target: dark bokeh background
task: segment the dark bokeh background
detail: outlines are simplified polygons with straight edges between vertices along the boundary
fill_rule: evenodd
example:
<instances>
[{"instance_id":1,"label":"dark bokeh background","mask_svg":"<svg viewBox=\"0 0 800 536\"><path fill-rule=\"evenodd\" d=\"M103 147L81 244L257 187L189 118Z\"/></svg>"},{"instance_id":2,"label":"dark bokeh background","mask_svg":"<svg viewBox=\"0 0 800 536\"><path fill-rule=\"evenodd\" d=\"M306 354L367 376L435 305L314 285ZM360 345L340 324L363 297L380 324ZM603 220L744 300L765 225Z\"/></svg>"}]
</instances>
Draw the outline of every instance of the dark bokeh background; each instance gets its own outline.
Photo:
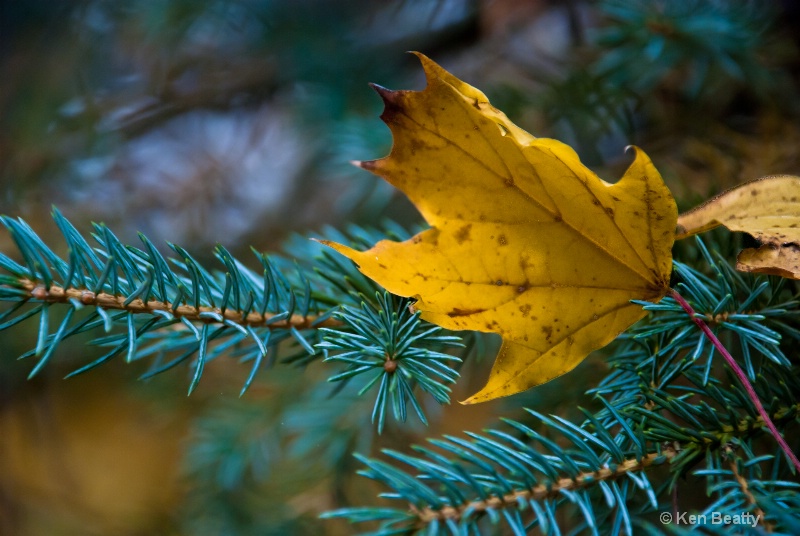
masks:
<instances>
[{"instance_id":1,"label":"dark bokeh background","mask_svg":"<svg viewBox=\"0 0 800 536\"><path fill-rule=\"evenodd\" d=\"M420 88L424 82L416 60L403 51L420 50L490 96L492 102L534 135L555 137L573 145L585 162L611 181L628 163L622 149L632 142L645 148L684 207L739 182L774 173L798 173L800 162L797 35L800 12L793 1L596 1L434 0L371 2L364 0L131 0L6 1L0 2L0 212L23 217L49 241L58 241L49 213L55 203L81 230L102 219L128 242L141 230L157 243L176 242L206 260L217 242L240 254L250 245L266 250L278 249L290 234L354 222L368 225L388 216L408 225L418 221L413 208L382 181L347 164L349 160L383 156L392 140L379 119L380 101L366 85L373 81L392 88ZM33 345L36 325L0 335L0 534L292 534L347 533L347 526L316 519L325 509L370 501L375 492L355 476L350 451L369 452L386 445L402 449L416 439L491 423L499 415L516 416L523 403L544 411L565 411L604 369L601 356L590 359L570 376L507 402L433 411L431 428L399 424L377 439L369 422L370 402L328 401L320 385L327 374L319 364L306 371L277 368L265 374L243 400L236 396L246 371L213 362L197 393L185 399L186 370L175 370L148 383L136 382L137 365L113 364L66 382L60 379L73 363L94 352L77 342L61 349L60 362L35 381L25 382L29 364L14 359ZM485 370L467 370L455 394L458 399L478 387ZM8 236L1 233L0 250L13 252Z\"/></svg>"}]
</instances>

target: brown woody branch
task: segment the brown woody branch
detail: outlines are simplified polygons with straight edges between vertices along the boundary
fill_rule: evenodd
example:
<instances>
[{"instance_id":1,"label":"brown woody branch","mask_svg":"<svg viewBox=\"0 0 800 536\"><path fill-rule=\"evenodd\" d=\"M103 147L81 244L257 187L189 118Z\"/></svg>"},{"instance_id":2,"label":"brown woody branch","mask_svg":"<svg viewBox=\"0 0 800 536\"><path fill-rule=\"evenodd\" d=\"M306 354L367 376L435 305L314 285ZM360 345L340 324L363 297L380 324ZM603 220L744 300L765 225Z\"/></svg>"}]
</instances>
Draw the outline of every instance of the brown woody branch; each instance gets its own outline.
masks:
<instances>
[{"instance_id":1,"label":"brown woody branch","mask_svg":"<svg viewBox=\"0 0 800 536\"><path fill-rule=\"evenodd\" d=\"M729 460L729 466L749 504L754 506L753 512L757 517L759 524L763 525L767 533L772 532L772 525L766 522L766 518L763 510L758 505L755 498L749 488L749 485L745 477L740 474L738 470L738 465L735 460Z\"/></svg>"},{"instance_id":2,"label":"brown woody branch","mask_svg":"<svg viewBox=\"0 0 800 536\"><path fill-rule=\"evenodd\" d=\"M288 318L269 323L276 314L251 312L244 316L241 311L206 306L196 307L188 305L178 305L154 300L144 301L137 298L126 304L127 297L106 293L95 293L87 289L71 288L63 288L56 285L46 288L40 283L22 278L15 287L28 291L32 299L50 303L66 303L75 298L85 305L93 305L105 309L126 311L137 314L151 314L157 311L167 312L177 317L200 323L217 323L216 319L201 315L201 313L215 313L223 318L239 325L257 327L268 327L272 329L283 329L290 328L303 329L340 326L341 322L331 317L316 323L318 317L314 315L301 315L295 314Z\"/></svg>"},{"instance_id":3,"label":"brown woody branch","mask_svg":"<svg viewBox=\"0 0 800 536\"><path fill-rule=\"evenodd\" d=\"M583 473L573 478L563 478L549 485L539 485L529 489L521 490L499 497L492 497L485 500L471 502L457 506L446 507L438 510L427 508L420 510L412 507L412 511L416 514L423 523L429 523L435 520L460 519L466 509L479 514L490 509L496 509L518 505L519 498L526 501L533 500L538 501L559 496L562 491L575 491L599 481L613 480L628 473L641 471L648 467L665 463L677 454L675 450L667 449L660 454L654 453L644 456L641 460L629 459L620 464L613 470L609 468L603 468L594 472Z\"/></svg>"}]
</instances>

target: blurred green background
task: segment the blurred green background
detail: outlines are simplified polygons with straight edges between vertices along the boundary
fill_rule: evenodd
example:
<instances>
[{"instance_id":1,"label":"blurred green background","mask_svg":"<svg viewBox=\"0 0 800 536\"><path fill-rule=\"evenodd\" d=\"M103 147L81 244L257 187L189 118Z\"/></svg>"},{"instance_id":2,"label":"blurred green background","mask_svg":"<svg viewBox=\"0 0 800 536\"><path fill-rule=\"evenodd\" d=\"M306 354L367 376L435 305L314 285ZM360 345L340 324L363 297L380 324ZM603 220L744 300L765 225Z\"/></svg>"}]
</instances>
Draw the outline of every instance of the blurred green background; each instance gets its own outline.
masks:
<instances>
[{"instance_id":1,"label":"blurred green background","mask_svg":"<svg viewBox=\"0 0 800 536\"><path fill-rule=\"evenodd\" d=\"M631 143L646 149L684 208L740 182L775 173L798 174L800 138L798 85L800 8L794 1L596 1L432 0L428 1L238 0L64 0L0 2L0 212L24 218L51 243L58 240L49 213L54 204L83 231L94 221L106 221L123 240L133 241L140 230L157 243L176 242L206 261L217 242L240 254L251 245L262 250L278 250L292 233L393 219L409 226L419 222L413 207L381 180L349 165L349 160L377 158L388 152L392 139L379 118L381 101L366 85L372 81L391 88L421 88L424 83L416 58L403 52L417 49L489 95L493 103L535 136L555 137L574 146L585 162L608 180L618 177L629 161L622 148ZM430 408L431 426L393 424L378 438L369 420L371 402L346 392L329 401L321 362L305 370L279 366L261 375L243 400L237 396L246 372L214 361L191 399L184 396L188 371L179 368L145 383L136 381L140 365L111 364L65 383L62 375L95 351L73 341L59 353L60 364L28 383L29 364L14 359L34 345L35 325L0 335L0 535L157 534L345 534L346 524L316 519L320 512L353 503L370 504L376 490L356 476L352 451L369 453L388 445L401 450L425 437L493 423L499 414L525 420L519 409L524 404L545 412L575 412L575 400L604 370L602 356L594 356L568 377L512 399L475 407ZM465 370L453 398L462 399L480 385L490 358ZM0 233L1 251L14 251L7 234Z\"/></svg>"}]
</instances>

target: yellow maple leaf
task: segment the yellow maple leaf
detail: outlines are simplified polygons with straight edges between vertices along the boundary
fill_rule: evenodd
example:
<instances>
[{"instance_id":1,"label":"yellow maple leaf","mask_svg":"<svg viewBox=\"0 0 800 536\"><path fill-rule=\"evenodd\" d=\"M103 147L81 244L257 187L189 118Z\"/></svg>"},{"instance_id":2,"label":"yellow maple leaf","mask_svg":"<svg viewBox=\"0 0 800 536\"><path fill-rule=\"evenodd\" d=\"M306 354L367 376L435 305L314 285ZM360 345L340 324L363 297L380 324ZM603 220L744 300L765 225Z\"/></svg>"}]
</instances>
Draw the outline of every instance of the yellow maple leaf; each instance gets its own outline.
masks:
<instances>
[{"instance_id":1,"label":"yellow maple leaf","mask_svg":"<svg viewBox=\"0 0 800 536\"><path fill-rule=\"evenodd\" d=\"M722 225L734 232L746 232L763 244L758 248L748 248L740 252L737 259L737 270L769 274L800 280L800 176L778 175L754 180L727 191L678 217L678 239L685 238Z\"/></svg>"},{"instance_id":2,"label":"yellow maple leaf","mask_svg":"<svg viewBox=\"0 0 800 536\"><path fill-rule=\"evenodd\" d=\"M357 263L363 273L397 295L414 297L424 319L449 329L500 333L504 340L486 387L464 402L473 403L517 393L569 372L592 351L605 345L646 314L631 299L658 301L666 294L671 267L671 251L677 214L674 200L646 154L635 148L635 160L619 183L607 184L584 166L570 147L556 140L535 138L513 124L478 90L461 81L419 53L428 81L424 91L390 91L375 85L386 106L381 117L392 130L394 144L389 157L357 164L386 179L409 197L432 227L403 243L383 240L364 253L332 242L324 242Z\"/></svg>"}]
</instances>

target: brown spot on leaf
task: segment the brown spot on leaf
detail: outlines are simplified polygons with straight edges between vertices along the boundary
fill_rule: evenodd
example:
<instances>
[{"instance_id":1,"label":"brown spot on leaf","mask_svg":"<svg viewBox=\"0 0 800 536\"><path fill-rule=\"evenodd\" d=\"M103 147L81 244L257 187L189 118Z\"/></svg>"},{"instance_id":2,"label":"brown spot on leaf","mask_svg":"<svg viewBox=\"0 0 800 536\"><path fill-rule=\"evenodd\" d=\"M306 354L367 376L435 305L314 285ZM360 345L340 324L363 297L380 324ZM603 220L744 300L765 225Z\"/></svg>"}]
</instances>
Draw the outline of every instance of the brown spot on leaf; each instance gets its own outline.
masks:
<instances>
[{"instance_id":1,"label":"brown spot on leaf","mask_svg":"<svg viewBox=\"0 0 800 536\"><path fill-rule=\"evenodd\" d=\"M472 224L466 224L457 230L454 237L459 245L468 240L469 241Z\"/></svg>"},{"instance_id":2,"label":"brown spot on leaf","mask_svg":"<svg viewBox=\"0 0 800 536\"><path fill-rule=\"evenodd\" d=\"M483 312L483 309L468 309L452 308L454 309L447 313L447 316L452 318L456 317L467 316Z\"/></svg>"},{"instance_id":3,"label":"brown spot on leaf","mask_svg":"<svg viewBox=\"0 0 800 536\"><path fill-rule=\"evenodd\" d=\"M519 306L519 310L522 314L523 318L527 317L529 314L531 309L531 305L529 304L526 304Z\"/></svg>"},{"instance_id":4,"label":"brown spot on leaf","mask_svg":"<svg viewBox=\"0 0 800 536\"><path fill-rule=\"evenodd\" d=\"M551 326L542 326L541 329L542 333L544 333L546 339L549 341L552 336L552 334L553 330Z\"/></svg>"},{"instance_id":5,"label":"brown spot on leaf","mask_svg":"<svg viewBox=\"0 0 800 536\"><path fill-rule=\"evenodd\" d=\"M503 234L502 234L498 237L497 241L500 246L505 246L509 243L508 242L505 235Z\"/></svg>"},{"instance_id":6,"label":"brown spot on leaf","mask_svg":"<svg viewBox=\"0 0 800 536\"><path fill-rule=\"evenodd\" d=\"M417 138L411 138L408 142L409 149L412 155L416 155L417 152L422 150L428 148L428 144Z\"/></svg>"}]
</instances>

